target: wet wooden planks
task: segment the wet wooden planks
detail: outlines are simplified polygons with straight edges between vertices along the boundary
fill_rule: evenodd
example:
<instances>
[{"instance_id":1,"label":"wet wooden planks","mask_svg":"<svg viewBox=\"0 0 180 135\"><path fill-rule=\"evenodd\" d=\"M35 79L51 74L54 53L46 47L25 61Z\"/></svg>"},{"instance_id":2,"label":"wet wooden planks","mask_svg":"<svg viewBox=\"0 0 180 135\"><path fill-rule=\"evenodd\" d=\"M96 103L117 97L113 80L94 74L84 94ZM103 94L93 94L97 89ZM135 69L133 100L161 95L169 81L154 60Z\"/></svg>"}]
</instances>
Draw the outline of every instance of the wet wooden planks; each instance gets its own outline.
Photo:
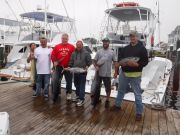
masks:
<instances>
[{"instance_id":1,"label":"wet wooden planks","mask_svg":"<svg viewBox=\"0 0 180 135\"><path fill-rule=\"evenodd\" d=\"M92 109L89 95L87 93L85 103L83 107L76 107L75 103L66 101L64 92L62 92L61 99L56 105L52 105L51 100L45 101L43 97L38 98L34 99L31 97L33 93L30 87L23 83L12 83L10 84L6 84L0 85L0 111L7 111L10 116L10 127L12 135L38 135L42 134L43 135L75 134L86 135L84 134L92 135L96 134L101 135L111 135L115 134L120 135L122 134L127 135L133 134L146 135L180 135L180 111L169 109L162 111L152 110L146 107L145 108L143 116L143 120L139 122L135 121L135 106L133 102L124 102L121 111L113 111L104 108L105 98L102 99L102 103L98 105L98 109L94 110ZM114 99L111 99L111 105L113 105Z\"/></svg>"}]
</instances>

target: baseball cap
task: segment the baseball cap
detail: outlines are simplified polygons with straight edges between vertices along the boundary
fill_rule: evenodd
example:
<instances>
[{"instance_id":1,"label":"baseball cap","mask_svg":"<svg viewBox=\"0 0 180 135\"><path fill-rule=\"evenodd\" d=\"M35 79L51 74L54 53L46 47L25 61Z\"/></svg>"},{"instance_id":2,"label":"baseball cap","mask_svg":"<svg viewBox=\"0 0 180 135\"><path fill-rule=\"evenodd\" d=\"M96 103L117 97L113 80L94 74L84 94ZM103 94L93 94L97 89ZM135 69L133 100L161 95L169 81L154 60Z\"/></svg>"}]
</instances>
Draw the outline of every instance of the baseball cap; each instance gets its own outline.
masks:
<instances>
[{"instance_id":1,"label":"baseball cap","mask_svg":"<svg viewBox=\"0 0 180 135\"><path fill-rule=\"evenodd\" d=\"M109 38L105 37L107 38L103 38L102 41L103 42L110 42Z\"/></svg>"},{"instance_id":2,"label":"baseball cap","mask_svg":"<svg viewBox=\"0 0 180 135\"><path fill-rule=\"evenodd\" d=\"M137 35L137 31L131 31L129 35L130 36L136 36Z\"/></svg>"}]
</instances>

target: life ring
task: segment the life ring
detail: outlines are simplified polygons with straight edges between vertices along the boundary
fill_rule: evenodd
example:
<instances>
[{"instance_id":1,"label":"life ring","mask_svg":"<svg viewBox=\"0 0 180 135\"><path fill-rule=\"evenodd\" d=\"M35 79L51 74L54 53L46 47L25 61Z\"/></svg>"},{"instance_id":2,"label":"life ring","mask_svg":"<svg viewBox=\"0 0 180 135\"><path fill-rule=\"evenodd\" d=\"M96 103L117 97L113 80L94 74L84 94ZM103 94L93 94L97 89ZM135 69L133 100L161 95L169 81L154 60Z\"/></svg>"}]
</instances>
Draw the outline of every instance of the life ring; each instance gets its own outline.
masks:
<instances>
[{"instance_id":1,"label":"life ring","mask_svg":"<svg viewBox=\"0 0 180 135\"><path fill-rule=\"evenodd\" d=\"M132 7L139 6L139 4L134 2L124 2L122 3L114 4L114 6L119 7Z\"/></svg>"}]
</instances>

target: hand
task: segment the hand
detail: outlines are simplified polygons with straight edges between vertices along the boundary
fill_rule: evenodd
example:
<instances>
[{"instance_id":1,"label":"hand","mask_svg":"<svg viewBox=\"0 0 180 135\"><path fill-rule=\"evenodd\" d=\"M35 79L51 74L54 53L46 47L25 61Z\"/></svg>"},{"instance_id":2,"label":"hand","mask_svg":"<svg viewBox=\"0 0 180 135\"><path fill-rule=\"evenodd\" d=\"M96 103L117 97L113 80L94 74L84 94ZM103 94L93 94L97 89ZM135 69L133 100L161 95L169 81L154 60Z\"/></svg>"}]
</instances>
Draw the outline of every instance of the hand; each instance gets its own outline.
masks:
<instances>
[{"instance_id":1,"label":"hand","mask_svg":"<svg viewBox=\"0 0 180 135\"><path fill-rule=\"evenodd\" d=\"M55 73L55 69L51 69L51 74Z\"/></svg>"},{"instance_id":2,"label":"hand","mask_svg":"<svg viewBox=\"0 0 180 135\"><path fill-rule=\"evenodd\" d=\"M136 62L131 60L130 59L127 63L128 66L133 67L138 67L140 65Z\"/></svg>"},{"instance_id":3,"label":"hand","mask_svg":"<svg viewBox=\"0 0 180 135\"><path fill-rule=\"evenodd\" d=\"M127 66L127 63L120 63L118 64L122 67Z\"/></svg>"},{"instance_id":4,"label":"hand","mask_svg":"<svg viewBox=\"0 0 180 135\"><path fill-rule=\"evenodd\" d=\"M96 71L100 70L99 69L99 66L95 66Z\"/></svg>"},{"instance_id":5,"label":"hand","mask_svg":"<svg viewBox=\"0 0 180 135\"><path fill-rule=\"evenodd\" d=\"M87 71L89 67L87 66L83 69L86 71Z\"/></svg>"},{"instance_id":6,"label":"hand","mask_svg":"<svg viewBox=\"0 0 180 135\"><path fill-rule=\"evenodd\" d=\"M55 68L58 64L58 62L56 61L54 61L54 66Z\"/></svg>"},{"instance_id":7,"label":"hand","mask_svg":"<svg viewBox=\"0 0 180 135\"><path fill-rule=\"evenodd\" d=\"M53 66L51 69L51 73L54 73L56 71L56 67Z\"/></svg>"},{"instance_id":8,"label":"hand","mask_svg":"<svg viewBox=\"0 0 180 135\"><path fill-rule=\"evenodd\" d=\"M114 78L117 78L118 74L118 73L115 72L114 74Z\"/></svg>"},{"instance_id":9,"label":"hand","mask_svg":"<svg viewBox=\"0 0 180 135\"><path fill-rule=\"evenodd\" d=\"M29 59L34 59L34 54L35 53L31 52L29 57L31 58Z\"/></svg>"},{"instance_id":10,"label":"hand","mask_svg":"<svg viewBox=\"0 0 180 135\"><path fill-rule=\"evenodd\" d=\"M69 67L63 69L66 71L67 71L71 68Z\"/></svg>"}]
</instances>

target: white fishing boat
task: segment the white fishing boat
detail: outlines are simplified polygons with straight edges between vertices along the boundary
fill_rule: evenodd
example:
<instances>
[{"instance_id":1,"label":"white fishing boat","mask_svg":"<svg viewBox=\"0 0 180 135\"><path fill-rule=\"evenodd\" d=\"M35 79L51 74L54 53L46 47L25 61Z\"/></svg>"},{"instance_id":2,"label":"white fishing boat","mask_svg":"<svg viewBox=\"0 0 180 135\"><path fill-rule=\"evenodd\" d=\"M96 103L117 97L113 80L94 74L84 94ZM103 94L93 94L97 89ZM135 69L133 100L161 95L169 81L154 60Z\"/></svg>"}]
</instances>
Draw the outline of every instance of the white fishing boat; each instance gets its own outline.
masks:
<instances>
[{"instance_id":1,"label":"white fishing boat","mask_svg":"<svg viewBox=\"0 0 180 135\"><path fill-rule=\"evenodd\" d=\"M121 52L123 47L128 45L130 41L129 34L132 30L136 30L138 32L139 40L143 42L149 52L152 48L156 26L158 20L149 8L143 7L137 3L127 2L123 3L115 4L114 7L105 11L107 15L107 24L104 29L103 36L105 35L109 38L111 42L110 46L115 52L117 56ZM155 57L150 60L147 66L143 68L142 74L142 78L141 87L144 91L142 94L143 103L152 105L156 104L160 105L163 104L163 101L169 79L172 66L172 62L165 58ZM92 65L88 71L86 87L86 92L90 94L91 85L94 77L95 71L94 67ZM130 101L135 101L134 94L131 92L127 92L124 99ZM116 97L118 91L114 88L111 93L111 97ZM106 95L104 87L101 90L101 95ZM98 46L98 49L102 47L102 43ZM75 89L74 85L72 89ZM62 85L65 87L65 84ZM116 26L115 23L113 23L116 22Z\"/></svg>"},{"instance_id":2,"label":"white fishing boat","mask_svg":"<svg viewBox=\"0 0 180 135\"><path fill-rule=\"evenodd\" d=\"M73 23L73 19L72 19L68 17L56 14L49 12L45 12L47 13L36 11L38 12L30 12L24 13L20 15L23 20L23 23L26 19L29 20L34 20L34 23L31 22L31 23L27 28L21 29L22 31L19 33L23 33L23 29L29 29L29 33L31 33L26 36L20 41L16 42L7 58L8 63L7 64L6 68L0 70L0 77L4 77L15 80L25 81L29 81L30 79L30 65L27 61L28 54L30 51L29 44L31 43L35 43L36 45L40 45L39 38L42 36L46 36L48 40L48 46L52 47L58 43L60 42L60 38L62 33L70 33L71 38L73 36L72 32L73 26L66 23ZM46 22L43 21L46 20Z\"/></svg>"},{"instance_id":3,"label":"white fishing boat","mask_svg":"<svg viewBox=\"0 0 180 135\"><path fill-rule=\"evenodd\" d=\"M0 48L1 46L0 51L1 56L0 59L0 67L2 67L6 64L7 60L7 56L10 52L16 42L25 36L23 33L20 38L19 36L19 32L21 27L26 26L29 24L27 23L26 23L19 21L11 19L4 18L0 18Z\"/></svg>"},{"instance_id":4,"label":"white fishing boat","mask_svg":"<svg viewBox=\"0 0 180 135\"><path fill-rule=\"evenodd\" d=\"M26 35L21 34L21 36L19 36L19 32L21 27L29 25L28 23L23 22L11 19L4 18L0 18L0 27L1 25L0 30L0 43L1 47L3 44L4 48L6 46L13 46L14 44L15 43L23 38Z\"/></svg>"}]
</instances>

